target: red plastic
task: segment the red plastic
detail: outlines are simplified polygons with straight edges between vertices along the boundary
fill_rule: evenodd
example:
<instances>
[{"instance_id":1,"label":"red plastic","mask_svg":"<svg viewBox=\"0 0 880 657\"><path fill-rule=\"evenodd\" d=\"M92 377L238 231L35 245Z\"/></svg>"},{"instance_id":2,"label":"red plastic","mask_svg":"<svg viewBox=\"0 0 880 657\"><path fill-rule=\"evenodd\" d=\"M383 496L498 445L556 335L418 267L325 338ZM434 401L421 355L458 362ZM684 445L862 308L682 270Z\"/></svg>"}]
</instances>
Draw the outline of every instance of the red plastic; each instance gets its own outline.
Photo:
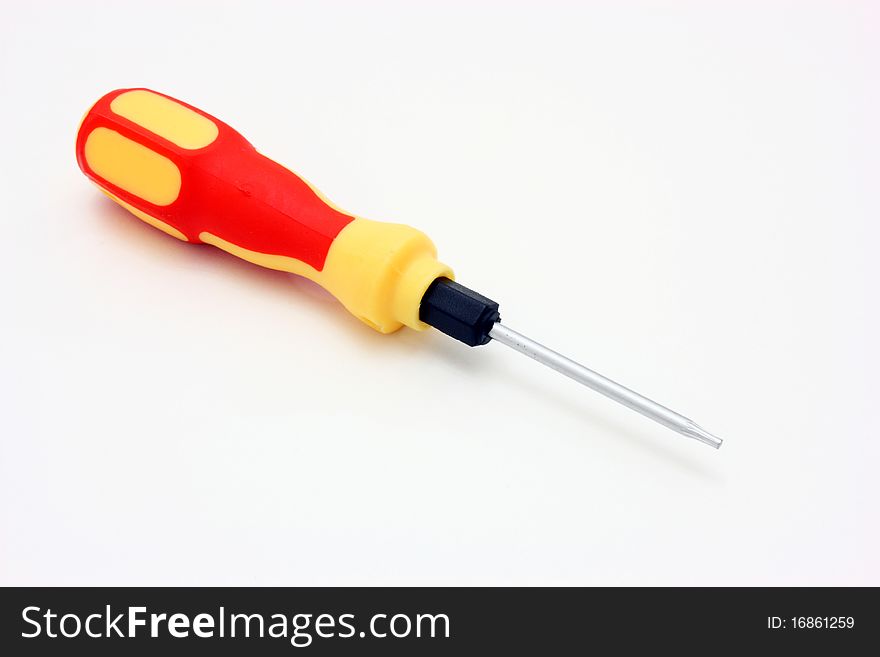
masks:
<instances>
[{"instance_id":1,"label":"red plastic","mask_svg":"<svg viewBox=\"0 0 880 657\"><path fill-rule=\"evenodd\" d=\"M291 257L322 270L330 247L336 236L354 218L329 206L297 175L261 154L239 133L218 119L181 101L173 100L212 120L219 128L219 135L209 146L196 150L187 150L112 112L109 105L115 97L131 89L122 89L111 92L100 99L84 118L77 138L76 151L79 166L88 177L127 203L163 221L181 232L192 242L200 242L199 233L208 232L237 246L256 252ZM181 171L182 184L178 198L168 206L156 206L103 179L90 169L84 155L86 137L97 127L106 127L157 152L173 161Z\"/></svg>"}]
</instances>

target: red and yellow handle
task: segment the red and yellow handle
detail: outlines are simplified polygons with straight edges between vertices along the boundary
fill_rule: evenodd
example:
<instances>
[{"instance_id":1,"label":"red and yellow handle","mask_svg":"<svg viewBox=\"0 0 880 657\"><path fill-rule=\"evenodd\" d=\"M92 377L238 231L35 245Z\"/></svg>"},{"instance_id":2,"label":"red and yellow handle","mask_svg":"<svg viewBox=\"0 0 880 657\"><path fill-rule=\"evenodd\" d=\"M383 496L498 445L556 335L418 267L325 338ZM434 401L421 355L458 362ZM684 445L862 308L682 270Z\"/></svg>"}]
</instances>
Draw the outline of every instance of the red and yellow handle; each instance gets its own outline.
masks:
<instances>
[{"instance_id":1,"label":"red and yellow handle","mask_svg":"<svg viewBox=\"0 0 880 657\"><path fill-rule=\"evenodd\" d=\"M209 114L162 94L144 89L120 89L105 95L86 113L79 130L75 152L80 167L107 195L147 223L183 241L210 244L255 264L304 276L327 288L352 314L382 333L389 333L405 325L421 330L428 326L419 320L419 305L427 288L438 277L453 278L450 268L437 261L435 246L423 233L409 226L371 221L340 211L299 176L257 152L238 132Z\"/></svg>"}]
</instances>

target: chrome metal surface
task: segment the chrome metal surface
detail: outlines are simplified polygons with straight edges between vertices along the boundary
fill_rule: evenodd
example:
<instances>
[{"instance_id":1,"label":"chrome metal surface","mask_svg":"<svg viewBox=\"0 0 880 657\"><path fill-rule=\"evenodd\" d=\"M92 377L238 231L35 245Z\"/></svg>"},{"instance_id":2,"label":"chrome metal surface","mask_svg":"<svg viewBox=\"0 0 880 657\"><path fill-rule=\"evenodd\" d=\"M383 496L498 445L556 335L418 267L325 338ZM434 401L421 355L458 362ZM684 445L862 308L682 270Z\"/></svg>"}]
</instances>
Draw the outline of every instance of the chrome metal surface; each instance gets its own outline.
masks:
<instances>
[{"instance_id":1,"label":"chrome metal surface","mask_svg":"<svg viewBox=\"0 0 880 657\"><path fill-rule=\"evenodd\" d=\"M492 339L512 348L582 384L673 430L717 449L721 446L722 440L703 429L693 421L617 383L586 367L497 322L489 333Z\"/></svg>"}]
</instances>

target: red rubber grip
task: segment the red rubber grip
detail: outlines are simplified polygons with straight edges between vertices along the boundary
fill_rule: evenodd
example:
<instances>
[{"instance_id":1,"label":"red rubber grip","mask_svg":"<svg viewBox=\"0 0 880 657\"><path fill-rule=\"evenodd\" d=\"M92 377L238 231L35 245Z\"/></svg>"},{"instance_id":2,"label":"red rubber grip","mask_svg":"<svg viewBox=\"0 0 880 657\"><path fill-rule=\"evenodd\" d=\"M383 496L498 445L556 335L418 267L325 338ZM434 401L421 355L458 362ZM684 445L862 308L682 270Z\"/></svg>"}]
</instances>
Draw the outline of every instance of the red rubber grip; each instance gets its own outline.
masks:
<instances>
[{"instance_id":1,"label":"red rubber grip","mask_svg":"<svg viewBox=\"0 0 880 657\"><path fill-rule=\"evenodd\" d=\"M299 260L322 271L331 244L340 231L355 218L326 204L312 188L294 173L262 155L239 133L218 119L190 105L156 92L213 121L218 127L218 136L208 146L194 150L183 148L138 124L113 112L111 102L119 95L133 89L122 89L111 92L100 99L87 114L79 130L76 147L77 162L84 173L102 187L130 205L164 222L181 232L191 242L201 242L199 235L206 231L239 247L260 253L285 256ZM168 205L155 205L101 177L90 168L85 156L85 144L89 134L101 127L113 130L171 160L180 170L181 186L178 198Z\"/></svg>"}]
</instances>

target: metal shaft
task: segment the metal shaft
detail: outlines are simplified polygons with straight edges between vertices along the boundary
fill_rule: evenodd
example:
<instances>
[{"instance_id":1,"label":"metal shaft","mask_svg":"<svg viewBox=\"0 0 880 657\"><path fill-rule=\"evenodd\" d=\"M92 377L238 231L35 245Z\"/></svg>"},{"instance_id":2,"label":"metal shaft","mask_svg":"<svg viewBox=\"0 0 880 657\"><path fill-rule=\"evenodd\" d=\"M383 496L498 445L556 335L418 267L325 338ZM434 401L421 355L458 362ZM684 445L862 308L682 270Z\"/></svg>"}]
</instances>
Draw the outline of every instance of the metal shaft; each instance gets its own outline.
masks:
<instances>
[{"instance_id":1,"label":"metal shaft","mask_svg":"<svg viewBox=\"0 0 880 657\"><path fill-rule=\"evenodd\" d=\"M617 383L497 322L489 332L491 338L516 350L582 384L687 437L695 439L717 449L721 446L723 440L706 431L691 420Z\"/></svg>"}]
</instances>

